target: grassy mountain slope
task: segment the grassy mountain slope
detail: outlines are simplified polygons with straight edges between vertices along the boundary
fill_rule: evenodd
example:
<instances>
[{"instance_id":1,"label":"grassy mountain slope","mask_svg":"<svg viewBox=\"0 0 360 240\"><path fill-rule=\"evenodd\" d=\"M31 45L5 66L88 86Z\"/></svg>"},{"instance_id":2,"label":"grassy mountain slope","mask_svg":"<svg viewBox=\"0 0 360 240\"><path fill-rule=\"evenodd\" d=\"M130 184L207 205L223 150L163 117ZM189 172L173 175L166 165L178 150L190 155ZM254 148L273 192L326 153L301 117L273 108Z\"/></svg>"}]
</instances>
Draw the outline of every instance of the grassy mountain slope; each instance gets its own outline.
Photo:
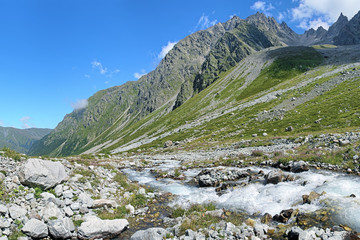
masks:
<instances>
[{"instance_id":1,"label":"grassy mountain slope","mask_svg":"<svg viewBox=\"0 0 360 240\"><path fill-rule=\"evenodd\" d=\"M25 129L19 129L8 127L0 127L0 148L7 147L18 152L23 153L28 153L29 150L34 143L39 140L52 131L52 129L33 128Z\"/></svg>"},{"instance_id":2,"label":"grassy mountain slope","mask_svg":"<svg viewBox=\"0 0 360 240\"><path fill-rule=\"evenodd\" d=\"M159 118L151 123L144 119L133 125L122 135L116 136L118 143L101 149L105 152L111 151L116 152L139 148L160 147L168 140L183 142L187 146L217 145L227 143L232 143L244 138L252 138L253 134L260 136L264 133L269 137L288 135L313 133L330 131L334 132L351 130L358 127L360 123L360 113L358 97L360 86L360 57L350 48L337 48L317 50L305 47L287 47L260 52L246 58L235 67L223 74L220 79L172 112ZM339 55L344 57L351 56L353 63L339 61ZM294 130L290 132L284 130L291 125ZM343 76L344 71L349 73Z\"/></svg>"},{"instance_id":3,"label":"grassy mountain slope","mask_svg":"<svg viewBox=\"0 0 360 240\"><path fill-rule=\"evenodd\" d=\"M235 132L245 136L249 133L258 134L261 130L256 131L254 126L259 127L264 123L280 120L282 129L292 121L284 122L288 112L295 111L316 97L321 97L317 92L325 93L335 88L339 83L336 75L343 64L357 62L356 52L345 48L326 49L329 45L318 46L319 50L302 47L296 47L262 50L272 46L297 45L304 42L309 45L317 33L326 34L326 30L314 32L314 36L310 33L300 36L293 32L285 23L279 24L273 18L269 18L262 14L256 14L244 20L235 17L225 23L219 23L209 29L197 32L180 41L174 47L164 58L156 69L139 80L101 91L89 98L89 107L75 111L67 115L54 131L35 144L30 151L30 155L45 155L58 156L105 151L119 152L144 146L160 146L166 139L186 141L190 141L194 138L205 138L207 132L223 132L235 136ZM283 99L284 96L295 96L297 91L317 81L326 72L333 73L329 81L305 92L296 100ZM303 132L310 127L297 125L293 132ZM283 129L266 132L269 136L283 134ZM225 122L236 128L225 127L219 122ZM327 90L316 89L320 86ZM208 137L209 142L214 137ZM231 116L237 116L236 120Z\"/></svg>"},{"instance_id":4,"label":"grassy mountain slope","mask_svg":"<svg viewBox=\"0 0 360 240\"><path fill-rule=\"evenodd\" d=\"M31 149L30 154L35 155L51 155L56 156L61 155L78 154L97 145L104 143L107 138L113 139L115 135L121 134L127 128L157 110L157 114L166 114L176 106L179 106L192 95L195 75L202 70L208 70L212 65L214 70L205 71L210 73L225 71L245 56L252 52L272 45L263 33L255 28L257 27L235 17L225 23L220 23L206 30L200 31L190 35L176 44L172 50L168 53L155 70L135 82L129 82L124 85L101 91L89 98L89 106L85 109L75 111L67 115L54 131L39 142ZM217 58L215 65L209 64L204 68L204 61L213 57ZM238 43L233 46L228 45L234 44L229 41L227 33L238 39ZM190 83L190 94L184 94L183 90L186 83ZM222 47L227 48L229 52L223 53L217 49ZM227 60L230 55L235 60L232 64ZM206 86L210 84L210 80L207 80ZM178 99L185 99L179 103ZM223 68L219 70L215 70L219 67Z\"/></svg>"}]
</instances>

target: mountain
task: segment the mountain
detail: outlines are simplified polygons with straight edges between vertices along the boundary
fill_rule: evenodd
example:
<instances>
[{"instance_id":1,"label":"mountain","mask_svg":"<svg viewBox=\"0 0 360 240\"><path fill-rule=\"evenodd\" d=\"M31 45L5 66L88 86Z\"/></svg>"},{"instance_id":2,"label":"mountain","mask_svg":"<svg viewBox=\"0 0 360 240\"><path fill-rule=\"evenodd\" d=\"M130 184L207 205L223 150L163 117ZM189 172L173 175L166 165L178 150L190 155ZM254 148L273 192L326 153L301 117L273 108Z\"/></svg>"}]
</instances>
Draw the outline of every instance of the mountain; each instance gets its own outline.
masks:
<instances>
[{"instance_id":1,"label":"mountain","mask_svg":"<svg viewBox=\"0 0 360 240\"><path fill-rule=\"evenodd\" d=\"M358 21L355 17L347 24L342 15L329 31L322 28L308 31L301 35L296 34L284 23L278 24L274 18L258 13L245 19L235 17L224 23L219 23L208 29L194 33L179 41L160 63L157 68L137 81L100 91L90 97L88 107L68 114L55 130L33 145L29 152L33 155L46 155L59 156L97 152L117 152L144 146L152 146L166 139L176 139L184 141L192 134L210 130L219 131L219 127L207 124L222 116L231 109L246 103L246 101L266 92L271 92L280 85L293 85L297 76L307 79L304 74L316 67L323 61L323 55L334 61L327 53L304 47L285 47L301 45L309 46L320 42L329 43L333 42L332 34L341 33L340 26L347 25L355 26ZM354 26L348 30L354 32Z\"/></svg>"},{"instance_id":2,"label":"mountain","mask_svg":"<svg viewBox=\"0 0 360 240\"><path fill-rule=\"evenodd\" d=\"M18 152L23 153L28 153L29 150L34 143L39 140L52 131L52 129L36 128L22 129L18 129L10 127L0 127L0 148L7 147Z\"/></svg>"},{"instance_id":3,"label":"mountain","mask_svg":"<svg viewBox=\"0 0 360 240\"><path fill-rule=\"evenodd\" d=\"M342 25L337 36L334 37L334 43L338 45L350 45L359 44L360 42L360 11L347 23ZM345 22L345 20L342 21Z\"/></svg>"}]
</instances>

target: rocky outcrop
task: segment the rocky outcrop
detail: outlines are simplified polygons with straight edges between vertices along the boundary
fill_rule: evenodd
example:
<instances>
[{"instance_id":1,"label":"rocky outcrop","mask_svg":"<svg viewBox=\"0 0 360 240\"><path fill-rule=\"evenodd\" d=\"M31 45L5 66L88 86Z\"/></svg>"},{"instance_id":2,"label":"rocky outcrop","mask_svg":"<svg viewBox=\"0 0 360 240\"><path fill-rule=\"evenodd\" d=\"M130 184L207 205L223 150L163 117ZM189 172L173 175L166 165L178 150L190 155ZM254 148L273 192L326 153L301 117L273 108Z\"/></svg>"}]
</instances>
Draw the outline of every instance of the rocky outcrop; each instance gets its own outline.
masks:
<instances>
[{"instance_id":1,"label":"rocky outcrop","mask_svg":"<svg viewBox=\"0 0 360 240\"><path fill-rule=\"evenodd\" d=\"M31 158L26 161L21 170L19 174L19 178L22 184L29 186L36 186L40 187L44 189L48 189L53 187L65 180L68 176L63 165L59 162L55 162L41 159Z\"/></svg>"},{"instance_id":2,"label":"rocky outcrop","mask_svg":"<svg viewBox=\"0 0 360 240\"><path fill-rule=\"evenodd\" d=\"M93 217L88 217L85 222L84 221L78 229L78 238L81 239L91 239L106 238L110 238L119 235L125 230L126 230L129 224L127 220L126 219L104 220L99 219L98 217L92 216Z\"/></svg>"},{"instance_id":3,"label":"rocky outcrop","mask_svg":"<svg viewBox=\"0 0 360 240\"><path fill-rule=\"evenodd\" d=\"M345 20L342 20L343 24L340 25L341 29L336 37L334 37L334 43L338 45L350 45L359 44L360 42L360 10L349 22L345 24Z\"/></svg>"}]
</instances>

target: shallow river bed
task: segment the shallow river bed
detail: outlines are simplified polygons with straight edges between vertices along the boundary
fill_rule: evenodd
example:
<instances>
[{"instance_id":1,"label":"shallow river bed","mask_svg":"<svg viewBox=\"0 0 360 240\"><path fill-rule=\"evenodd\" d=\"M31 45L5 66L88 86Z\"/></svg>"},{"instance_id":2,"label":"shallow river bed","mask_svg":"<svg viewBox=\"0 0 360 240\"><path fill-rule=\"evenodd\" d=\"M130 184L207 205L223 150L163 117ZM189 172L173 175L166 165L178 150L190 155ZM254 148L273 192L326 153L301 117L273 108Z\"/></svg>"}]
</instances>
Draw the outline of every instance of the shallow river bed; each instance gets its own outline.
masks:
<instances>
[{"instance_id":1,"label":"shallow river bed","mask_svg":"<svg viewBox=\"0 0 360 240\"><path fill-rule=\"evenodd\" d=\"M280 213L282 210L291 208L298 209L302 212L308 213L324 208L330 208L334 210L333 217L336 223L348 225L356 231L360 231L360 177L340 173L318 170L312 170L300 173L289 173L295 177L295 181L283 182L276 184L265 184L262 182L252 183L242 187L238 187L226 190L223 194L218 194L213 187L202 188L189 183L202 169L190 169L183 172L185 176L185 180L175 180L167 178L158 179L150 172L151 168L147 168L142 171L138 171L131 169L125 169L123 170L132 181L137 181L142 184L174 194L177 196L174 201L169 204L173 206L178 205L186 208L192 204L199 203L199 204L213 202L217 207L228 209L234 211L244 211L251 215L262 215L266 213L273 215ZM160 169L164 171L169 171L179 167L181 162L169 160L170 161L163 161L154 169ZM319 193L326 192L321 197L310 204L302 204L302 195L310 193L312 191ZM250 169L253 171L258 171L262 170L265 174L272 170L272 168L248 167L242 170ZM352 193L357 197L349 197Z\"/></svg>"}]
</instances>

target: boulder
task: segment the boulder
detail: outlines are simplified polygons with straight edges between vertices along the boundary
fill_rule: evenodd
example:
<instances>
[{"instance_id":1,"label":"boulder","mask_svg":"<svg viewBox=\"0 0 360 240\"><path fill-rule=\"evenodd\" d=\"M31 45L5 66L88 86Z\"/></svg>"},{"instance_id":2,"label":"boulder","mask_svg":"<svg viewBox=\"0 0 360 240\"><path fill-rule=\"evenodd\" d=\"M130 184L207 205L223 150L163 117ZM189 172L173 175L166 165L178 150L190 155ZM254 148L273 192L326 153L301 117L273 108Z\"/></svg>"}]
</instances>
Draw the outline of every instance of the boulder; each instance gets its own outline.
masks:
<instances>
[{"instance_id":1,"label":"boulder","mask_svg":"<svg viewBox=\"0 0 360 240\"><path fill-rule=\"evenodd\" d=\"M48 189L53 187L65 180L68 176L63 165L59 162L55 162L41 159L32 158L28 159L22 167L19 173L19 178L22 184L27 186L34 187L38 186L44 189Z\"/></svg>"},{"instance_id":2,"label":"boulder","mask_svg":"<svg viewBox=\"0 0 360 240\"><path fill-rule=\"evenodd\" d=\"M293 162L291 166L291 172L298 173L302 172L310 170L309 169L308 164L306 162L302 161L295 161L297 162Z\"/></svg>"},{"instance_id":3,"label":"boulder","mask_svg":"<svg viewBox=\"0 0 360 240\"><path fill-rule=\"evenodd\" d=\"M273 218L273 220L283 223L287 223L289 219L293 216L294 210L292 209L286 209L288 210L283 210L279 213L281 214L276 214Z\"/></svg>"},{"instance_id":4,"label":"boulder","mask_svg":"<svg viewBox=\"0 0 360 240\"><path fill-rule=\"evenodd\" d=\"M48 236L48 228L46 224L39 220L32 218L34 219L31 219L26 223L22 229L23 232L27 235L33 238L44 238Z\"/></svg>"},{"instance_id":5,"label":"boulder","mask_svg":"<svg viewBox=\"0 0 360 240\"><path fill-rule=\"evenodd\" d=\"M199 177L199 186L202 187L214 187L219 186L220 182L216 179L215 179L208 175L203 175Z\"/></svg>"},{"instance_id":6,"label":"boulder","mask_svg":"<svg viewBox=\"0 0 360 240\"><path fill-rule=\"evenodd\" d=\"M16 219L22 217L26 216L27 210L21 207L16 205L12 205L9 209L10 216L12 219Z\"/></svg>"},{"instance_id":7,"label":"boulder","mask_svg":"<svg viewBox=\"0 0 360 240\"><path fill-rule=\"evenodd\" d=\"M280 170L275 170L271 171L267 174L265 176L266 183L277 184L280 182L282 182L285 178L285 177L282 171Z\"/></svg>"},{"instance_id":8,"label":"boulder","mask_svg":"<svg viewBox=\"0 0 360 240\"><path fill-rule=\"evenodd\" d=\"M81 239L90 239L105 238L109 238L120 235L124 230L126 230L129 224L127 220L125 219L105 220L101 220L100 218L93 216L91 216L86 218L85 223L84 221L78 229L78 238Z\"/></svg>"},{"instance_id":9,"label":"boulder","mask_svg":"<svg viewBox=\"0 0 360 240\"><path fill-rule=\"evenodd\" d=\"M72 235L70 229L67 228L62 220L52 220L48 222L48 229L51 236L55 239L66 239L71 238Z\"/></svg>"},{"instance_id":10,"label":"boulder","mask_svg":"<svg viewBox=\"0 0 360 240\"><path fill-rule=\"evenodd\" d=\"M303 204L307 204L306 203L310 204L315 200L319 198L321 198L319 197L325 194L325 192L324 192L320 194L316 192L312 191L309 195L302 195L303 200Z\"/></svg>"},{"instance_id":11,"label":"boulder","mask_svg":"<svg viewBox=\"0 0 360 240\"><path fill-rule=\"evenodd\" d=\"M149 228L149 229L137 231L131 236L130 240L163 240L166 236L167 232L165 229L161 228Z\"/></svg>"},{"instance_id":12,"label":"boulder","mask_svg":"<svg viewBox=\"0 0 360 240\"><path fill-rule=\"evenodd\" d=\"M46 221L48 221L53 218L61 219L63 217L62 214L61 210L52 202L49 202L43 210L42 208L41 214L42 218Z\"/></svg>"}]
</instances>

